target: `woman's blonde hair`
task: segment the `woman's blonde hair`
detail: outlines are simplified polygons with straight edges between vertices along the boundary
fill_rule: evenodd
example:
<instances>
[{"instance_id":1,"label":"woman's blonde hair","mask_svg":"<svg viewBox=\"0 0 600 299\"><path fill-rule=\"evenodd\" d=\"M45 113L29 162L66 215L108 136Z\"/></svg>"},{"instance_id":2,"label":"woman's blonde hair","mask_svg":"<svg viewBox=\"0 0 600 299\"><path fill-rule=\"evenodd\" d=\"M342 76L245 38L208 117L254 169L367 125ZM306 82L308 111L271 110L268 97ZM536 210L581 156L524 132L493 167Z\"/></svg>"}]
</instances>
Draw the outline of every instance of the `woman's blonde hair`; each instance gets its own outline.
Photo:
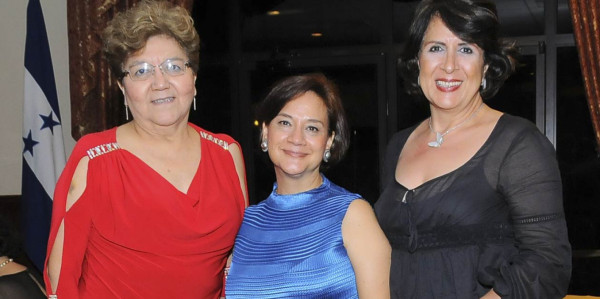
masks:
<instances>
[{"instance_id":1,"label":"woman's blonde hair","mask_svg":"<svg viewBox=\"0 0 600 299\"><path fill-rule=\"evenodd\" d=\"M103 46L102 50L111 70L117 77L120 82L124 78L123 65L129 56L145 48L148 38L159 35L165 35L174 39L187 54L192 70L196 73L198 69L200 41L198 34L194 26L194 21L186 9L164 1L143 0L129 10L117 13L102 32Z\"/></svg>"}]
</instances>

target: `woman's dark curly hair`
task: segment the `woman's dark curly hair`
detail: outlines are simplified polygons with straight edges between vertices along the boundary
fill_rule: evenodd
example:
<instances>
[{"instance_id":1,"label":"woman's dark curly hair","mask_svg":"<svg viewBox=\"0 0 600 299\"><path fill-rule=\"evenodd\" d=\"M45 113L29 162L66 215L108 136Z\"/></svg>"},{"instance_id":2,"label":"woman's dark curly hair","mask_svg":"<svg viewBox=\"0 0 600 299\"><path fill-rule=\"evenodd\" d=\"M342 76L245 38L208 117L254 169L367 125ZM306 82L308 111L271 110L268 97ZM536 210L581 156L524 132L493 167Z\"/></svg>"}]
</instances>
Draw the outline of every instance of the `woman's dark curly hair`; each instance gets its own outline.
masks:
<instances>
[{"instance_id":1,"label":"woman's dark curly hair","mask_svg":"<svg viewBox=\"0 0 600 299\"><path fill-rule=\"evenodd\" d=\"M144 0L137 4L129 10L116 14L102 33L103 45L102 51L112 71L121 82L124 77L123 66L127 58L144 48L148 39L153 36L164 35L171 37L180 45L188 57L192 70L197 73L199 62L200 39L194 25L193 20L187 10L166 1L158 1Z\"/></svg>"},{"instance_id":2,"label":"woman's dark curly hair","mask_svg":"<svg viewBox=\"0 0 600 299\"><path fill-rule=\"evenodd\" d=\"M422 95L422 91L418 83L419 69L418 60L424 36L431 20L435 17L439 17L448 28L458 37L466 42L475 44L484 51L484 64L489 67L484 75L486 82L486 88L480 88L480 94L485 99L493 97L514 70L518 51L514 44L501 41L498 36L500 26L495 5L493 2L485 0L424 0L417 6L412 24L409 33L409 37L399 62L399 72L404 79L407 92L414 95Z\"/></svg>"},{"instance_id":3,"label":"woman's dark curly hair","mask_svg":"<svg viewBox=\"0 0 600 299\"><path fill-rule=\"evenodd\" d=\"M308 92L311 91L318 95L322 100L327 109L327 113L329 126L328 131L329 136L335 131L335 135L330 149L331 157L327 163L321 163L320 169L325 170L330 166L340 161L343 157L349 146L350 138L347 120L337 86L322 74L318 73L299 75L285 78L275 83L267 95L257 108L257 118L259 123L267 125L274 119L287 103Z\"/></svg>"}]
</instances>

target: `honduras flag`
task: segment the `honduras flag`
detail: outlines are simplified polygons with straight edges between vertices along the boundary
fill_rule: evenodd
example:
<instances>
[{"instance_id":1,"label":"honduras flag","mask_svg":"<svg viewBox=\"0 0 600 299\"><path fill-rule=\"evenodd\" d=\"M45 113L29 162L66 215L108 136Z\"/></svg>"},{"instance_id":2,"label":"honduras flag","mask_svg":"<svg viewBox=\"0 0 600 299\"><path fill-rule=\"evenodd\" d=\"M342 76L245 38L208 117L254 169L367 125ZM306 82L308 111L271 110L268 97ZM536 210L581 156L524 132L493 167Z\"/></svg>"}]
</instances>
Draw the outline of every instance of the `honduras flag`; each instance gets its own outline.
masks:
<instances>
[{"instance_id":1,"label":"honduras flag","mask_svg":"<svg viewBox=\"0 0 600 299\"><path fill-rule=\"evenodd\" d=\"M30 0L27 9L27 31L25 48L24 110L23 137L22 194L22 223L25 251L38 269L42 271L45 258L51 217L52 199L56 182L65 165L65 156L60 113L49 45L40 0Z\"/></svg>"}]
</instances>

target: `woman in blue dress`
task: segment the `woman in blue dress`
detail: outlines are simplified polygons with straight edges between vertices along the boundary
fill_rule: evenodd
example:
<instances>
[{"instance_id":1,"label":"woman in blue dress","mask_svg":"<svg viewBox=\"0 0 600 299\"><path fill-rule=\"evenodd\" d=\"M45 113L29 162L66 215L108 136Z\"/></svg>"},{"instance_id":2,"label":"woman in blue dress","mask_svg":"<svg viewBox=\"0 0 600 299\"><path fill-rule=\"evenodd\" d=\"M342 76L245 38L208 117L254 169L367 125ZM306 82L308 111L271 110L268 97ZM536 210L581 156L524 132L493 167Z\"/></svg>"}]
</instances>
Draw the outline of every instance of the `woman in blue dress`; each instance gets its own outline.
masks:
<instances>
[{"instance_id":1,"label":"woman in blue dress","mask_svg":"<svg viewBox=\"0 0 600 299\"><path fill-rule=\"evenodd\" d=\"M340 160L348 146L349 136L343 108L335 85L321 74L309 74L286 78L276 84L260 105L257 116L262 126L261 149L268 154L273 163L277 180L269 197L257 205L248 208L236 240L233 257L226 284L226 298L389 298L390 245L378 224L371 206L357 194L349 192L328 180L321 172L326 167Z\"/></svg>"}]
</instances>

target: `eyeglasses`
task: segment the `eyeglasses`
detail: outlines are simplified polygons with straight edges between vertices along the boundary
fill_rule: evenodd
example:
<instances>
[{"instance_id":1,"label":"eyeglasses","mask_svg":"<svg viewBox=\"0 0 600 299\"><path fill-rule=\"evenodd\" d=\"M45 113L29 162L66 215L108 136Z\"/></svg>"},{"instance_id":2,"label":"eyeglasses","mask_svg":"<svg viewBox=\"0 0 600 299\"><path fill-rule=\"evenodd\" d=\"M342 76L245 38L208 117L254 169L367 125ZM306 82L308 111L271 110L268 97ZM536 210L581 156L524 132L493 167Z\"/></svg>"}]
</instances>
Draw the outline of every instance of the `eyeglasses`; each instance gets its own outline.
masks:
<instances>
[{"instance_id":1,"label":"eyeglasses","mask_svg":"<svg viewBox=\"0 0 600 299\"><path fill-rule=\"evenodd\" d=\"M151 78L154 74L156 66L146 62L143 62L129 67L129 69L123 71L123 76L129 75L130 79L134 81L143 81ZM173 76L180 76L184 74L186 70L190 65L189 61L185 62L181 59L168 59L161 63L158 67L164 75Z\"/></svg>"}]
</instances>

